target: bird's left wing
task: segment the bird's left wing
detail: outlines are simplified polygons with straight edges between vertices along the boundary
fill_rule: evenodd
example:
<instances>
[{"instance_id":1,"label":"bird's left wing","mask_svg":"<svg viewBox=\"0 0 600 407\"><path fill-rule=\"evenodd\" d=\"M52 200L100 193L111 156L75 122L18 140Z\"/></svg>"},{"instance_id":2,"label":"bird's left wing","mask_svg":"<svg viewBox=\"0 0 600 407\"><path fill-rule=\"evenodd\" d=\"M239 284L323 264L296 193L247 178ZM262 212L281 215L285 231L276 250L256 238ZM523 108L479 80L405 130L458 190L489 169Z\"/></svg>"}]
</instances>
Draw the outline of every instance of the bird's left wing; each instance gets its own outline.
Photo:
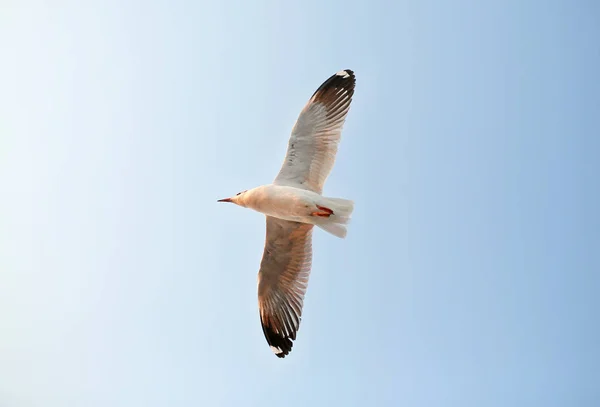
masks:
<instances>
[{"instance_id":1,"label":"bird's left wing","mask_svg":"<svg viewBox=\"0 0 600 407\"><path fill-rule=\"evenodd\" d=\"M341 135L342 128L349 110L355 87L355 73L351 70L347 69L334 74L317 89L300 114L296 122L289 140L286 157L278 175L273 182L275 184L292 186L307 189L318 193L322 193L323 186L334 164Z\"/></svg>"},{"instance_id":2,"label":"bird's left wing","mask_svg":"<svg viewBox=\"0 0 600 407\"><path fill-rule=\"evenodd\" d=\"M258 301L261 323L266 339L275 355L281 358L285 357L291 350L300 324L304 298L310 274L312 258L312 233L313 225L283 220L267 216L266 221L266 243L258 277Z\"/></svg>"}]
</instances>

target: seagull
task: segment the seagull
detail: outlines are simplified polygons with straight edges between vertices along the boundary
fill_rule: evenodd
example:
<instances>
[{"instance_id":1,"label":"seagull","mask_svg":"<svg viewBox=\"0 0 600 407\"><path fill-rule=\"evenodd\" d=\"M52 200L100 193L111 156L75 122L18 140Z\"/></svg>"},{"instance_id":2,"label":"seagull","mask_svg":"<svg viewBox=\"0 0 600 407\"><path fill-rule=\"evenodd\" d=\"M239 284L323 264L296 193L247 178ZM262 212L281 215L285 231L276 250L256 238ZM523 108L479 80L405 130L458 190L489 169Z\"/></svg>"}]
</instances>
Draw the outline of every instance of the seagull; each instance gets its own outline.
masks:
<instances>
[{"instance_id":1,"label":"seagull","mask_svg":"<svg viewBox=\"0 0 600 407\"><path fill-rule=\"evenodd\" d=\"M323 186L334 164L342 129L350 107L355 87L355 75L352 70L346 69L333 74L317 89L301 112L294 126L289 140L286 157L278 174L272 183L241 192L232 197L218 200L218 202L230 202L266 215L266 238L264 251L258 275L258 305L261 324L266 340L274 354L283 359L291 350L300 325L304 299L308 283L312 260L312 233L314 225L339 238L346 238L346 228L355 205L352 200L322 196Z\"/></svg>"}]
</instances>

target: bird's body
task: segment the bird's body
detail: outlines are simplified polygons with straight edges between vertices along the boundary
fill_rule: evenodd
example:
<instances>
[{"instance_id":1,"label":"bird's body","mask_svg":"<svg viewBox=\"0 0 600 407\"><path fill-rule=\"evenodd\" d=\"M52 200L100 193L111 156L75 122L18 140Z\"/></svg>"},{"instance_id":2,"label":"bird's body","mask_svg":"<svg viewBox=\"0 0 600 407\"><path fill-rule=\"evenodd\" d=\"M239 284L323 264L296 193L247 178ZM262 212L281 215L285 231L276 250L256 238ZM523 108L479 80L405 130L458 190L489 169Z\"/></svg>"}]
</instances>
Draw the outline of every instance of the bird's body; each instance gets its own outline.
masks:
<instances>
[{"instance_id":1,"label":"bird's body","mask_svg":"<svg viewBox=\"0 0 600 407\"><path fill-rule=\"evenodd\" d=\"M270 184L257 187L247 191L240 200L240 205L279 219L305 223L311 223L311 213L317 209L316 206L323 203L323 197L315 192L299 188Z\"/></svg>"},{"instance_id":2,"label":"bird's body","mask_svg":"<svg viewBox=\"0 0 600 407\"><path fill-rule=\"evenodd\" d=\"M303 303L312 263L312 232L315 225L342 239L346 236L346 227L355 206L351 200L322 196L323 186L334 164L343 124L348 113L355 86L354 72L347 69L334 74L318 88L300 114L291 135L285 160L278 175L272 183L241 192L230 198L218 200L222 202L230 202L249 208L266 215L266 236L265 247L258 277L258 299L261 323L265 337L275 355L282 358L290 352L300 325Z\"/></svg>"},{"instance_id":3,"label":"bird's body","mask_svg":"<svg viewBox=\"0 0 600 407\"><path fill-rule=\"evenodd\" d=\"M257 187L247 191L239 197L236 203L241 206L249 208L269 216L284 220L321 226L327 223L340 223L340 219L345 222L348 209L339 203L337 198L328 198L309 190L288 186L270 184ZM347 201L349 206L351 201ZM331 210L330 214L327 209Z\"/></svg>"}]
</instances>

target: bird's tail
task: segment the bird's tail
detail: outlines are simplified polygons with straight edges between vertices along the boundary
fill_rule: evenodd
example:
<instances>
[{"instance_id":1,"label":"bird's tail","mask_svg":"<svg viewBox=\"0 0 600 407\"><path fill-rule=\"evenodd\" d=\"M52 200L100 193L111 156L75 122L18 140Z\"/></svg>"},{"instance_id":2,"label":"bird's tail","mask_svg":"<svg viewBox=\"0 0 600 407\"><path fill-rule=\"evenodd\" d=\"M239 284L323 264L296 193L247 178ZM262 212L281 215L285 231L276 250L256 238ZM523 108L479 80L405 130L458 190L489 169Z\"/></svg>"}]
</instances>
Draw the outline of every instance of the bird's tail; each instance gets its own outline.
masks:
<instances>
[{"instance_id":1,"label":"bird's tail","mask_svg":"<svg viewBox=\"0 0 600 407\"><path fill-rule=\"evenodd\" d=\"M347 233L346 225L350 222L351 215L354 208L354 202L351 200L336 198L324 197L321 205L334 211L331 216L319 218L316 223L317 226L339 238L345 238Z\"/></svg>"}]
</instances>

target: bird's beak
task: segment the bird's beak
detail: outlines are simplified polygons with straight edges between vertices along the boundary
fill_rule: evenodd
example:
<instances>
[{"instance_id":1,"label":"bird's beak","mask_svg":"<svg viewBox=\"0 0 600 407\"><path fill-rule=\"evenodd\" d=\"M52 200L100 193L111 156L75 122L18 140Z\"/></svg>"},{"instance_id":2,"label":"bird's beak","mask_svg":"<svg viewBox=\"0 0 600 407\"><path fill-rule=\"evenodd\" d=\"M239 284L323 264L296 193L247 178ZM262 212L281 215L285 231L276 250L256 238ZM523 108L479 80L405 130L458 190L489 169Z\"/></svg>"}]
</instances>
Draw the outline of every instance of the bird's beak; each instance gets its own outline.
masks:
<instances>
[{"instance_id":1,"label":"bird's beak","mask_svg":"<svg viewBox=\"0 0 600 407\"><path fill-rule=\"evenodd\" d=\"M216 202L232 202L232 199L230 198L223 198L225 199L221 199Z\"/></svg>"}]
</instances>

